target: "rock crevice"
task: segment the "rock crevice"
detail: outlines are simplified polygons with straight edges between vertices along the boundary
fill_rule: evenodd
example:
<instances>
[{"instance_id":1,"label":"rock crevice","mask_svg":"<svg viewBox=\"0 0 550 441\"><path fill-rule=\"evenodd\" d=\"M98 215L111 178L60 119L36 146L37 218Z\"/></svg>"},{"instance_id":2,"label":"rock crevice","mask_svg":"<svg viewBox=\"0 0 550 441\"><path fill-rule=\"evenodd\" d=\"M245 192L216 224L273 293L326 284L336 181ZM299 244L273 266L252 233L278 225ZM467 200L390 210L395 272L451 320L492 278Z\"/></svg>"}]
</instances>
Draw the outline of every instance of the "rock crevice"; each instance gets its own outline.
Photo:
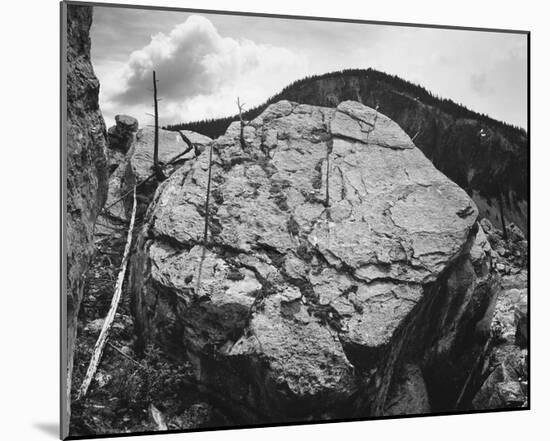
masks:
<instances>
[{"instance_id":1,"label":"rock crevice","mask_svg":"<svg viewBox=\"0 0 550 441\"><path fill-rule=\"evenodd\" d=\"M66 410L70 415L70 397L74 350L77 327L77 318L83 294L84 278L94 251L93 238L94 225L107 196L108 171L106 153L106 128L98 105L99 82L94 73L90 58L90 43L89 31L92 21L92 7L67 5L66 10L66 58L66 137L65 141L66 155L66 230L65 234L66 252L66 281L67 355Z\"/></svg>"}]
</instances>

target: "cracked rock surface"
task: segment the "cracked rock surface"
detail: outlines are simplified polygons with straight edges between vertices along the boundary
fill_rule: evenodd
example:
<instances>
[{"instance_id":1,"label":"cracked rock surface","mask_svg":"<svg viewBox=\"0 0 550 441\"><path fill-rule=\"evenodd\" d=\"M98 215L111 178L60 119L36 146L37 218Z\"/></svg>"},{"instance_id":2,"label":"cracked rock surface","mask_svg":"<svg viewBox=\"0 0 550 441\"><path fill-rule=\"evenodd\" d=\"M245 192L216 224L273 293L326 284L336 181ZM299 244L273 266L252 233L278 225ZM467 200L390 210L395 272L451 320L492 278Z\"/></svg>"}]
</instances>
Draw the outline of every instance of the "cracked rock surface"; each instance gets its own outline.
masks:
<instances>
[{"instance_id":1,"label":"cracked rock surface","mask_svg":"<svg viewBox=\"0 0 550 441\"><path fill-rule=\"evenodd\" d=\"M137 325L143 344L152 340L193 361L198 382L221 393L261 421L284 420L348 416L357 394L373 383L377 391L371 399L383 404L400 348L409 337L402 329L416 330L425 318L418 314L434 286L441 283L457 260L469 259L478 210L466 193L435 168L397 124L377 111L350 100L333 109L282 101L272 105L244 127L242 142L239 123L232 123L225 135L210 143L192 165L180 168L158 188L139 236L130 276ZM207 246L203 245L210 148L212 157ZM438 339L436 325L430 338ZM451 309L461 314L465 307Z\"/></svg>"},{"instance_id":2,"label":"cracked rock surface","mask_svg":"<svg viewBox=\"0 0 550 441\"><path fill-rule=\"evenodd\" d=\"M103 223L96 227L96 231L100 233L109 234L115 226L129 221L131 209L126 200L136 183L145 182L152 175L153 163L154 129L149 127L137 130L137 120L129 116L117 116L117 125L110 128L110 133L119 133L123 131L118 126L124 127L126 153L121 153L119 147L111 147L111 153L115 152L116 164L109 178L108 193L105 208ZM190 131L173 132L159 129L159 161L165 172L169 175L174 172L174 168L189 167L191 160L195 157L195 153L200 153L212 140L203 135ZM147 185L140 185L137 190L139 195L146 199L150 199L156 188L156 183L152 182ZM193 145L191 149L183 137ZM125 121L125 125L121 125L121 121Z\"/></svg>"}]
</instances>

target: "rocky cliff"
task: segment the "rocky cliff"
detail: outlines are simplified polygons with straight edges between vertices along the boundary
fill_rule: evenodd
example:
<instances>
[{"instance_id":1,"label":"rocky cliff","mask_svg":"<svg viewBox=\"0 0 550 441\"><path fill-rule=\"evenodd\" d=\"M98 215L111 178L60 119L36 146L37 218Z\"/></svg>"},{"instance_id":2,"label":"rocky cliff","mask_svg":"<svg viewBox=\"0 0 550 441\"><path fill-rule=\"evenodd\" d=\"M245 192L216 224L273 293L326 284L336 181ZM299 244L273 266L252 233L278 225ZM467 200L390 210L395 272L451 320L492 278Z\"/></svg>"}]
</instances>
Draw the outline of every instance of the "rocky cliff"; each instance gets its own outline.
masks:
<instances>
[{"instance_id":1,"label":"rocky cliff","mask_svg":"<svg viewBox=\"0 0 550 441\"><path fill-rule=\"evenodd\" d=\"M514 222L526 233L528 228L528 137L524 131L476 113L450 101L435 97L424 89L401 79L372 69L336 72L301 80L291 85L264 104L245 113L245 118L252 119L259 115L269 104L284 99L306 104L333 107L346 100L354 100L379 110L397 123L440 171L468 192L476 203L482 216L488 218L496 225L502 225L502 214L507 223ZM172 126L179 129L186 128L214 136L222 134L231 121L238 120L238 115L224 119Z\"/></svg>"},{"instance_id":2,"label":"rocky cliff","mask_svg":"<svg viewBox=\"0 0 550 441\"><path fill-rule=\"evenodd\" d=\"M98 105L99 82L94 74L90 59L90 42L89 31L92 21L92 7L67 5L66 10L67 25L66 42L67 67L66 82L67 103L66 112L66 230L65 234L67 275L66 284L67 326L67 354L68 358L67 387L68 411L70 407L70 394L77 316L82 298L84 278L93 250L93 233L95 221L107 195L106 127Z\"/></svg>"},{"instance_id":3,"label":"rocky cliff","mask_svg":"<svg viewBox=\"0 0 550 441\"><path fill-rule=\"evenodd\" d=\"M141 347L154 341L178 359L191 361L197 383L237 422L246 423L371 416L456 409L473 360L478 358L489 332L485 316L497 290L498 279L492 275L490 250L477 224L478 210L468 194L437 170L399 125L381 112L356 102L343 102L335 109L282 101L272 105L241 129L235 122L207 150L160 185L147 212L131 264L130 287Z\"/></svg>"}]
</instances>

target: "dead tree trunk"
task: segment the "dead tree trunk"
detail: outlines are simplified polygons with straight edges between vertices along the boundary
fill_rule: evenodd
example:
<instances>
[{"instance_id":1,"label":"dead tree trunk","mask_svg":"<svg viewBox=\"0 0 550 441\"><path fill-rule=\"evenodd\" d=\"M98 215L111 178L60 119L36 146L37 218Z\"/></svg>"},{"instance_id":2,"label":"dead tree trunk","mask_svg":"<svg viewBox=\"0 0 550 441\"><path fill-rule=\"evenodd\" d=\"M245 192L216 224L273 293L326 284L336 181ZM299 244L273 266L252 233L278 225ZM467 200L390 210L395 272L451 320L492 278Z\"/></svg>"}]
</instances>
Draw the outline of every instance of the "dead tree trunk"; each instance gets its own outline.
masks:
<instances>
[{"instance_id":1,"label":"dead tree trunk","mask_svg":"<svg viewBox=\"0 0 550 441\"><path fill-rule=\"evenodd\" d=\"M159 135L158 112L157 84L156 74L153 70L153 82L154 104L154 149L153 168L158 181L162 181L166 179L162 170L159 164Z\"/></svg>"},{"instance_id":2,"label":"dead tree trunk","mask_svg":"<svg viewBox=\"0 0 550 441\"><path fill-rule=\"evenodd\" d=\"M330 186L329 188L330 182L330 156L331 150L327 144L326 165L326 182L325 193L325 197L324 206L328 208L330 204Z\"/></svg>"},{"instance_id":3,"label":"dead tree trunk","mask_svg":"<svg viewBox=\"0 0 550 441\"><path fill-rule=\"evenodd\" d=\"M212 159L212 155L213 145L210 146L209 159L208 175L207 186L207 190L205 206L205 219L204 232L203 245L206 249L207 241L208 230L209 214L209 203L210 195L211 179Z\"/></svg>"},{"instance_id":4,"label":"dead tree trunk","mask_svg":"<svg viewBox=\"0 0 550 441\"><path fill-rule=\"evenodd\" d=\"M205 204L205 217L203 239L203 245L201 257L199 264L195 292L198 293L201 285L202 269L203 263L206 256L206 251L208 234L209 214L209 208L210 192L211 184L212 162L212 154L213 148L212 143L210 146L208 171L207 186Z\"/></svg>"},{"instance_id":5,"label":"dead tree trunk","mask_svg":"<svg viewBox=\"0 0 550 441\"><path fill-rule=\"evenodd\" d=\"M136 187L134 187L133 196L133 205L130 224L123 256L121 267L116 284L114 294L112 298L111 305L99 336L96 342L94 349L86 374L78 392L76 400L83 398L87 393L90 385L95 375L98 366L101 360L102 355L109 336L111 326L114 320L122 292L123 284L130 252L133 232L135 222L137 202L136 197Z\"/></svg>"},{"instance_id":6,"label":"dead tree trunk","mask_svg":"<svg viewBox=\"0 0 550 441\"><path fill-rule=\"evenodd\" d=\"M411 139L412 142L414 142L417 137L422 131L420 128L416 133Z\"/></svg>"},{"instance_id":7,"label":"dead tree trunk","mask_svg":"<svg viewBox=\"0 0 550 441\"><path fill-rule=\"evenodd\" d=\"M246 146L245 144L244 135L244 129L245 125L242 114L242 111L244 107L244 103L240 103L240 100L238 96L237 100L237 104L239 112L240 126L240 140L241 148L244 150Z\"/></svg>"}]
</instances>

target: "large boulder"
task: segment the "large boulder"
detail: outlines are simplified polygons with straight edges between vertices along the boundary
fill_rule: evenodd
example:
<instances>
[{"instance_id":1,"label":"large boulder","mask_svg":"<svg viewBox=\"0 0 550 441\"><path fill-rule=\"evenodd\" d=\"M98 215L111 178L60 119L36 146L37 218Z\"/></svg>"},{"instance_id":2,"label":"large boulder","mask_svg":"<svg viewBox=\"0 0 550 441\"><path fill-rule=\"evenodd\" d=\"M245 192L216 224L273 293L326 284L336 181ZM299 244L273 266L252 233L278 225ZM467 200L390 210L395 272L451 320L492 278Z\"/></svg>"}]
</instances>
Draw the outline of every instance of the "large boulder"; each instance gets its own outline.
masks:
<instances>
[{"instance_id":1,"label":"large boulder","mask_svg":"<svg viewBox=\"0 0 550 441\"><path fill-rule=\"evenodd\" d=\"M67 391L66 410L70 414L70 395L77 317L83 295L84 277L94 250L93 241L94 224L107 195L106 127L98 105L99 83L94 73L90 59L90 41L89 32L92 21L92 8L87 6L66 5L67 35L66 116L66 211L65 215L66 227L65 237L66 251L66 306L67 328Z\"/></svg>"},{"instance_id":2,"label":"large boulder","mask_svg":"<svg viewBox=\"0 0 550 441\"><path fill-rule=\"evenodd\" d=\"M393 376L414 359L426 370L458 354L487 309L493 290L483 261L487 256L483 245L471 255L477 232L477 208L467 194L436 169L395 122L375 110L354 102L343 102L336 110L282 101L268 107L260 116L244 126L242 140L240 123L233 123L224 135L210 144L212 164L205 153L189 167L179 169L158 188L138 239L130 276L134 310L142 346L152 341L193 363L197 381L243 415L245 422L383 415ZM208 238L204 247L205 217L208 217ZM209 184L211 189L208 208L205 204ZM416 408L426 409L424 400Z\"/></svg>"},{"instance_id":3,"label":"large boulder","mask_svg":"<svg viewBox=\"0 0 550 441\"><path fill-rule=\"evenodd\" d=\"M414 330L408 332L414 337L407 342L409 357L416 361L414 354L421 354L419 362L426 381L432 409L436 411L452 411L469 408L472 396L475 392L476 383L470 380L479 372L479 359L483 356L487 342L491 335L491 327L497 295L500 289L500 278L493 270L492 256L493 252L482 229L479 226L468 252L455 261L432 288L433 291L419 315L425 320L418 320Z\"/></svg>"},{"instance_id":4,"label":"large boulder","mask_svg":"<svg viewBox=\"0 0 550 441\"><path fill-rule=\"evenodd\" d=\"M139 125L137 119L128 115L115 115L115 126L110 127L108 131L109 143L109 148L112 149L121 151L126 154L132 144L134 136L138 129Z\"/></svg>"},{"instance_id":5,"label":"large boulder","mask_svg":"<svg viewBox=\"0 0 550 441\"><path fill-rule=\"evenodd\" d=\"M139 125L137 119L127 115L115 115L115 122L116 124L108 129L108 152L109 170L112 174L124 160L126 152L127 153L134 141Z\"/></svg>"}]
</instances>

